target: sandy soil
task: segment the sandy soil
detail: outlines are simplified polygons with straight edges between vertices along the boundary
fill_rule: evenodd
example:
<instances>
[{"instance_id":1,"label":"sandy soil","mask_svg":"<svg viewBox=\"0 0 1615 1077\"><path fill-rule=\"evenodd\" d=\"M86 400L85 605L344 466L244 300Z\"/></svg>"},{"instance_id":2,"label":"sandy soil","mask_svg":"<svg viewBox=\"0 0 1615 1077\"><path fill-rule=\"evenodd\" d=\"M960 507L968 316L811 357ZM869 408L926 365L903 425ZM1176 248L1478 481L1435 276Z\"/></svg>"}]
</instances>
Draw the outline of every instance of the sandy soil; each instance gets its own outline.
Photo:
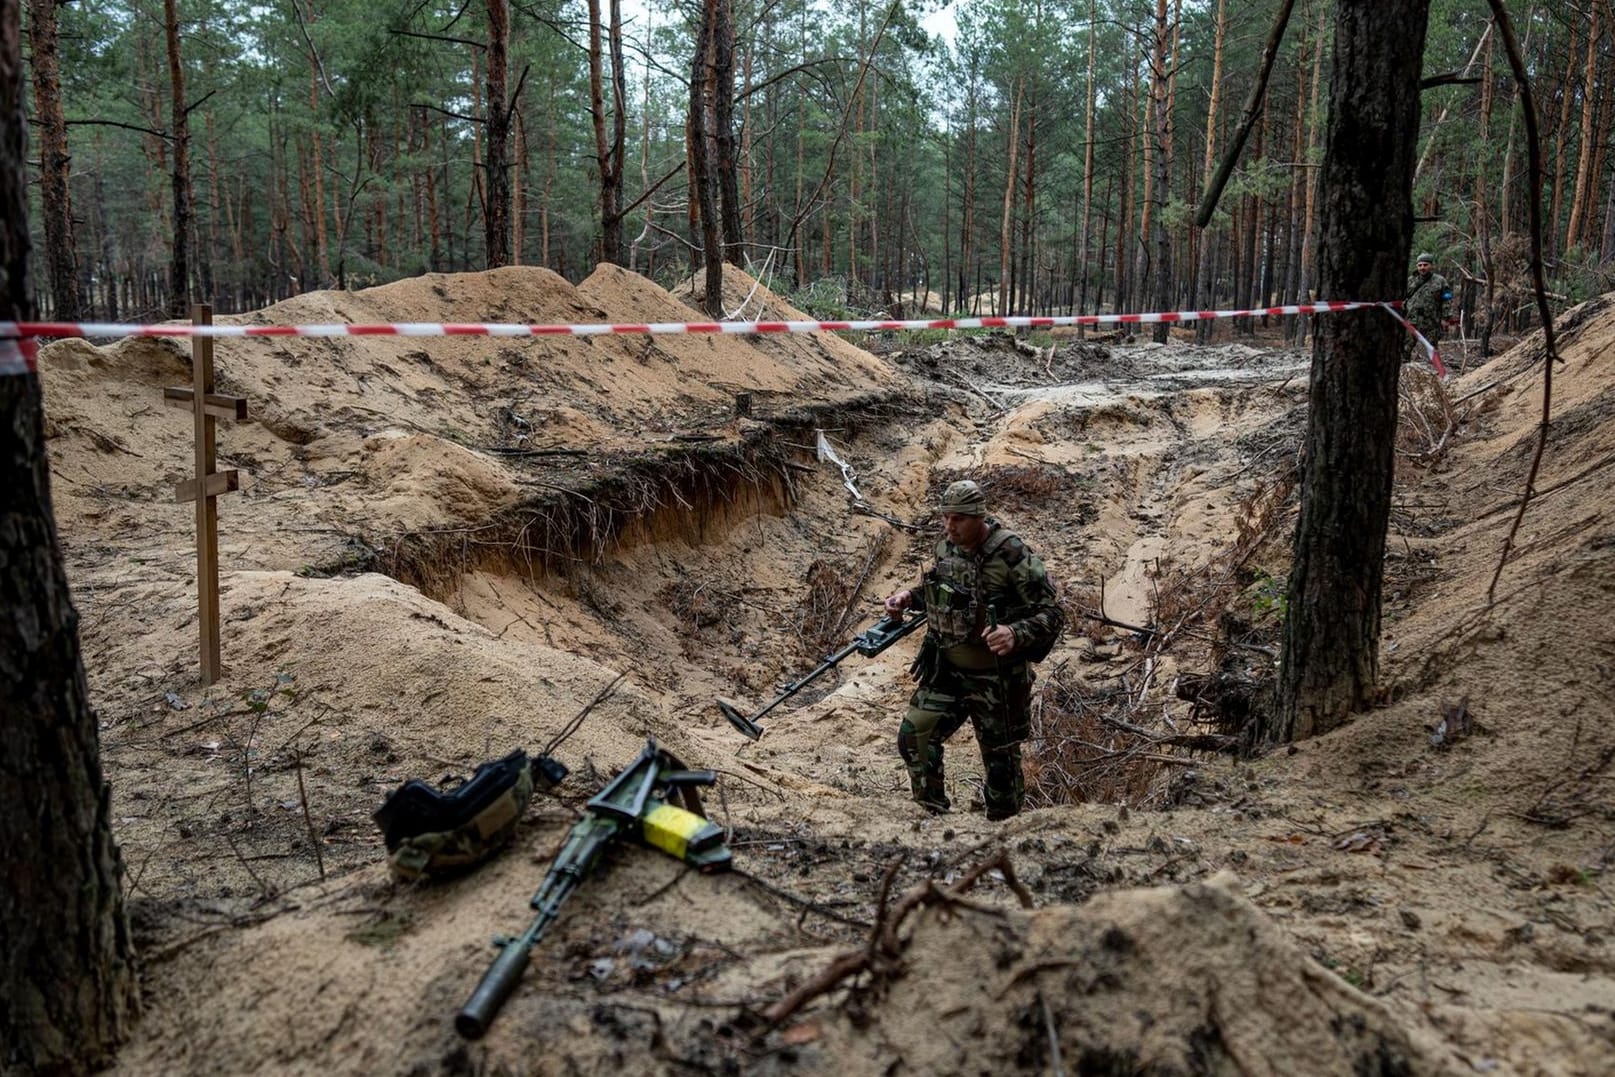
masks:
<instances>
[{"instance_id":1,"label":"sandy soil","mask_svg":"<svg viewBox=\"0 0 1615 1077\"><path fill-rule=\"evenodd\" d=\"M899 1073L1600 1074L1615 1072L1612 665L1615 304L1605 298L1565 316L1551 429L1533 500L1492 590L1543 413L1540 337L1462 376L1441 396L1413 373L1386 583L1382 706L1329 736L1251 760L1149 745L1116 723L1159 737L1225 731L1176 691L1195 673L1269 670L1295 499L1285 484L1304 422L1306 356L1244 341L1207 347L959 336L946 342L883 341L880 358L834 336L395 341L375 339L245 341L217 348L222 389L249 397L252 418L220 429L220 463L242 472L242 491L219 500L225 678L205 689L197 677L192 508L171 499L190 467L189 416L161 406L161 387L189 381L187 353L166 342L58 343L42 352L54 485L144 966L145 1012L119 1073ZM949 747L954 813L931 817L910 803L893 742L913 639L872 660L851 659L765 719L765 737L746 742L718 714L719 694L758 707L876 615L879 598L915 575L930 543L934 491L963 474L984 480L996 510L1045 557L1070 610L1174 628L1167 646L1082 619L1042 668L1030 811L1001 825L979 813L980 768L967 733ZM528 900L585 797L636 755L647 736L721 777L707 810L728 829L737 871L705 877L652 850L625 845L569 902L488 1038L464 1044L450 1020L490 960L489 938L525 926ZM392 884L370 813L407 776L437 780L518 746L538 751L621 674L622 681L554 752L573 772L557 794L536 796L512 849L464 879L422 887ZM638 321L692 318L688 299L606 267L576 288L540 269L423 278L356 293L312 293L251 316L260 323L409 320ZM767 1010L848 953L863 954L865 971L775 1022ZM752 317L803 317L736 272L724 300ZM1076 765L1055 717L1086 707L1093 749ZM854 471L855 500L840 469L814 457L817 430ZM1470 725L1433 736L1462 700Z\"/></svg>"}]
</instances>

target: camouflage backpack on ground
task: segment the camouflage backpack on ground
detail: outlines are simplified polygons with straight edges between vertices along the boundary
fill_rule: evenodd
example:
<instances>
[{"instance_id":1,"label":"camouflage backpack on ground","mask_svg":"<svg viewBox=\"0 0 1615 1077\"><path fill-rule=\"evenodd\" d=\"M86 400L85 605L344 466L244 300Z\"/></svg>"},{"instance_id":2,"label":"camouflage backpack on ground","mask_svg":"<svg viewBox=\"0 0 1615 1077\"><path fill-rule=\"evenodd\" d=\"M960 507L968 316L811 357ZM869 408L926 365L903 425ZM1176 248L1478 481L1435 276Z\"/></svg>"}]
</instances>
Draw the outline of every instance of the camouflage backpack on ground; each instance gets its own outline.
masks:
<instances>
[{"instance_id":1,"label":"camouflage backpack on ground","mask_svg":"<svg viewBox=\"0 0 1615 1077\"><path fill-rule=\"evenodd\" d=\"M382 831L393 876L400 881L414 881L424 877L440 878L460 873L481 863L510 840L537 784L548 790L566 778L566 768L546 755L532 761L523 750L516 750L505 757L479 765L471 778L445 790L411 778L391 794L373 817Z\"/></svg>"}]
</instances>

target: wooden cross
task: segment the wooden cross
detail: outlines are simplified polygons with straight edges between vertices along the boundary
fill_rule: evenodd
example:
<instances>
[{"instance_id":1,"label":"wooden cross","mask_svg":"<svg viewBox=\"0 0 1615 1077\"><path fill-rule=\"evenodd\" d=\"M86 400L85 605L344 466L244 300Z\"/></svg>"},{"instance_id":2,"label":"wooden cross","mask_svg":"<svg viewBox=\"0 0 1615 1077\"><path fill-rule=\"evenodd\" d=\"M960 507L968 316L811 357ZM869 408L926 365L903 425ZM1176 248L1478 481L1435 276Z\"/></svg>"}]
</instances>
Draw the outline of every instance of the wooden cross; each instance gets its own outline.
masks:
<instances>
[{"instance_id":1,"label":"wooden cross","mask_svg":"<svg viewBox=\"0 0 1615 1077\"><path fill-rule=\"evenodd\" d=\"M215 394L212 337L193 337L193 386L164 388L165 403L193 411L195 425L194 448L196 478L179 483L175 489L176 502L196 501L197 577L198 581L201 673L203 686L214 684L220 676L219 598L216 496L239 489L239 473L233 469L215 473L215 430L217 417L241 421L247 417L247 399ZM198 304L193 307L193 325L212 324L210 304Z\"/></svg>"}]
</instances>

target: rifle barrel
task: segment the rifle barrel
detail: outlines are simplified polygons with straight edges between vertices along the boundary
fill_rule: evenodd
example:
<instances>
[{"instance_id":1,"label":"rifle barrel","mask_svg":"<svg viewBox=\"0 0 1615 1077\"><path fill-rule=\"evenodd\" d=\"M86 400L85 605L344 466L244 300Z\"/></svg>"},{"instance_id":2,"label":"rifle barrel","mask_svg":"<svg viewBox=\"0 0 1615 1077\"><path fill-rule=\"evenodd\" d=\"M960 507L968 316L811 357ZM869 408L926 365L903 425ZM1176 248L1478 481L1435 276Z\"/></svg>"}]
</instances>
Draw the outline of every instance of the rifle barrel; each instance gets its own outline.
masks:
<instances>
[{"instance_id":1,"label":"rifle barrel","mask_svg":"<svg viewBox=\"0 0 1615 1077\"><path fill-rule=\"evenodd\" d=\"M607 846L623 830L620 822L594 808L574 825L531 903L538 913L524 933L501 944L499 953L455 1018L455 1029L466 1039L481 1039L519 982L530 961L531 952L557 917L561 906L584 880Z\"/></svg>"},{"instance_id":2,"label":"rifle barrel","mask_svg":"<svg viewBox=\"0 0 1615 1077\"><path fill-rule=\"evenodd\" d=\"M540 927L536 936L530 929L528 933L506 942L499 954L455 1018L455 1028L466 1039L480 1039L517 985L530 960L531 949L543 931Z\"/></svg>"}]
</instances>

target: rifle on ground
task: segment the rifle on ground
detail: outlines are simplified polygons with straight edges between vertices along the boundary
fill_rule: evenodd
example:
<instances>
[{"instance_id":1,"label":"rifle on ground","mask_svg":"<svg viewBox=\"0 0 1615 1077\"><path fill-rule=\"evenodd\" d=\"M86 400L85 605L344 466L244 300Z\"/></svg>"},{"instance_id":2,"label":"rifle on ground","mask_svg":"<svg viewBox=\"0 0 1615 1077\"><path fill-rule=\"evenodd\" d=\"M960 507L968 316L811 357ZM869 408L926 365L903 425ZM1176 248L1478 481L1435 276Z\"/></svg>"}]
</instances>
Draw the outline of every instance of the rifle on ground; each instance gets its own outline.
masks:
<instances>
[{"instance_id":1,"label":"rifle on ground","mask_svg":"<svg viewBox=\"0 0 1615 1077\"><path fill-rule=\"evenodd\" d=\"M844 648L824 658L819 666L802 678L788 685L780 695L750 718L744 716L734 704L722 698L717 699L718 707L728 721L749 739L757 740L764 730L756 722L770 711L855 652L868 657L876 656L926 623L926 614L920 611L905 620L901 614L886 614L881 620L853 638Z\"/></svg>"},{"instance_id":2,"label":"rifle on ground","mask_svg":"<svg viewBox=\"0 0 1615 1077\"><path fill-rule=\"evenodd\" d=\"M704 817L696 787L715 784L716 776L712 770L689 770L649 739L639 757L587 803L583 818L574 825L530 904L538 913L523 935L495 939L499 954L455 1019L456 1030L467 1039L480 1039L520 980L534 947L557 916L561 905L591 873L610 844L623 835L677 857L705 872L726 871L732 860L722 829ZM684 802L681 807L669 799L675 794Z\"/></svg>"}]
</instances>

